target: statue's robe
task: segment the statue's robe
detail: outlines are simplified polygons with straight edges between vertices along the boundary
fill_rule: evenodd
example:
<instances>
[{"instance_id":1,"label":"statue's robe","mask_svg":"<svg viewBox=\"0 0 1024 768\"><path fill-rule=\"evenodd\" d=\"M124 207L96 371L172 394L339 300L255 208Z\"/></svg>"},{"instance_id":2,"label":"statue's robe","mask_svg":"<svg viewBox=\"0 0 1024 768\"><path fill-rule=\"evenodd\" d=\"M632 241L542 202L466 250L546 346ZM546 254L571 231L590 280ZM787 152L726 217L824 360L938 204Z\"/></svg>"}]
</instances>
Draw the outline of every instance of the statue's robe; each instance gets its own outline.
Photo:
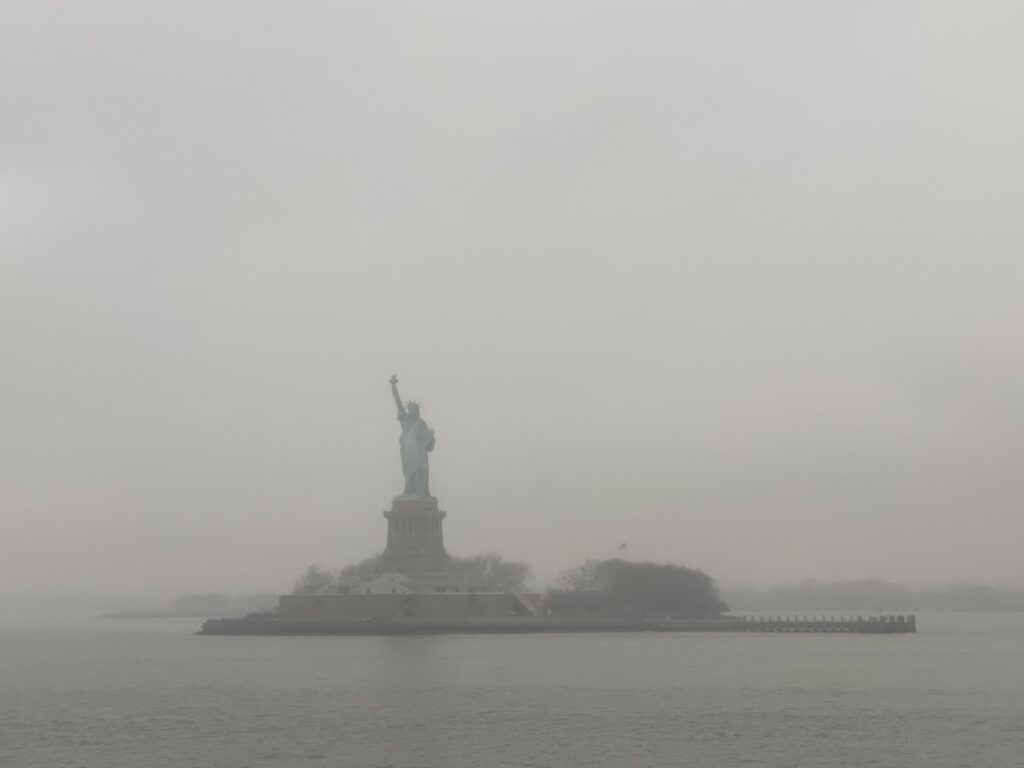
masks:
<instances>
[{"instance_id":1,"label":"statue's robe","mask_svg":"<svg viewBox=\"0 0 1024 768\"><path fill-rule=\"evenodd\" d=\"M430 498L429 487L428 454L434 448L435 440L426 423L420 417L405 413L398 416L402 429L400 440L400 448L405 485L403 496L421 498Z\"/></svg>"}]
</instances>

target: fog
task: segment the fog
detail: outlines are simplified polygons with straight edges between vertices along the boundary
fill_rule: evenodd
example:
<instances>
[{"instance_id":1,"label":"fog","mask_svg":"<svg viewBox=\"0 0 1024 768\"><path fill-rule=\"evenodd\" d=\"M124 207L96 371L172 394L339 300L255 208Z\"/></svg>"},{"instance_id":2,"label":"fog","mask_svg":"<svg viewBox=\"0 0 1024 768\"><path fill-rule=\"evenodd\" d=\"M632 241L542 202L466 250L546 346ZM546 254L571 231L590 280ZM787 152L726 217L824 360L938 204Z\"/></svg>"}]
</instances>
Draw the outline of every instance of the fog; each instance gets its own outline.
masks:
<instances>
[{"instance_id":1,"label":"fog","mask_svg":"<svg viewBox=\"0 0 1024 768\"><path fill-rule=\"evenodd\" d=\"M308 564L345 565L384 548L384 511L402 486L390 375L437 433L430 487L446 511L446 547L455 555L491 550L532 563L540 582L589 557L628 556L700 567L726 585L872 577L909 583L972 581L1023 584L1024 414L1021 180L1024 176L1023 7L1017 2L554 2L66 3L7 0L0 11L0 318L3 346L0 448L0 593L285 591Z\"/></svg>"}]
</instances>

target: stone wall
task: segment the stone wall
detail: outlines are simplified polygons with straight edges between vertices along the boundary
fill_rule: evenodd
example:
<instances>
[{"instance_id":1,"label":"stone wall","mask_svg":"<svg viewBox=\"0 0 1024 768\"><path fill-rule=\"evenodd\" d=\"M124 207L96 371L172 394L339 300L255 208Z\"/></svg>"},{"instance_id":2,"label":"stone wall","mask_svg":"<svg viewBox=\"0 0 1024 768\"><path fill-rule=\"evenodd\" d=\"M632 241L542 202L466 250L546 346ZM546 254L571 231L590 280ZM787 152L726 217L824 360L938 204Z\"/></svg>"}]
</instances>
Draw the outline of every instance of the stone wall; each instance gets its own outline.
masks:
<instances>
[{"instance_id":1,"label":"stone wall","mask_svg":"<svg viewBox=\"0 0 1024 768\"><path fill-rule=\"evenodd\" d=\"M416 618L421 619L494 618L529 614L521 601L513 594L497 593L430 593L424 594L343 594L313 595L284 595L279 598L278 615L282 618L339 621L366 619Z\"/></svg>"}]
</instances>

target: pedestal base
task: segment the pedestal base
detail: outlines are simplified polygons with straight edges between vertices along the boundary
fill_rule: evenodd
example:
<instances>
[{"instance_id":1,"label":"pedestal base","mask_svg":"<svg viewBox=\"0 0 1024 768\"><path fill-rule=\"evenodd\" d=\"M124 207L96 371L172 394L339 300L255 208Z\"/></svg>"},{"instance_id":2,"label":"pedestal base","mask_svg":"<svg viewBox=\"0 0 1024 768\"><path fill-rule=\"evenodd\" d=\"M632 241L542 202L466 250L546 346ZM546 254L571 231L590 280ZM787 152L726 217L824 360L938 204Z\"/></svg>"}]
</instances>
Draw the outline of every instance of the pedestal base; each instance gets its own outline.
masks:
<instances>
[{"instance_id":1,"label":"pedestal base","mask_svg":"<svg viewBox=\"0 0 1024 768\"><path fill-rule=\"evenodd\" d=\"M388 522L387 545L378 564L378 573L439 574L449 570L450 558L444 547L442 522L447 513L439 510L436 499L407 499L399 497L394 499L391 510L383 513Z\"/></svg>"}]
</instances>

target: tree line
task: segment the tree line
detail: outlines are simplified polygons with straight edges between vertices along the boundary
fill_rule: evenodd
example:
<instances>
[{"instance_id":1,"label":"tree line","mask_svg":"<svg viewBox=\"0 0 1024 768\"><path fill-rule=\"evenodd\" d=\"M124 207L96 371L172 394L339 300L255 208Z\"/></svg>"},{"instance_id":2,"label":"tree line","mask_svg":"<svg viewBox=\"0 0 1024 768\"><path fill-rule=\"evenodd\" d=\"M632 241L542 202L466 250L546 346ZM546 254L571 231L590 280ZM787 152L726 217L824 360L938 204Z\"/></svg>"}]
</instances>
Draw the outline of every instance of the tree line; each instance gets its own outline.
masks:
<instances>
[{"instance_id":1,"label":"tree line","mask_svg":"<svg viewBox=\"0 0 1024 768\"><path fill-rule=\"evenodd\" d=\"M713 579L702 571L668 563L634 562L619 559L589 560L581 565L563 572L555 586L547 593L547 606L552 615L612 615L636 618L692 618L718 615L728 610L726 603L720 599Z\"/></svg>"},{"instance_id":2,"label":"tree line","mask_svg":"<svg viewBox=\"0 0 1024 768\"><path fill-rule=\"evenodd\" d=\"M494 551L463 557L451 557L449 572L464 577L470 583L485 585L496 591L517 593L525 590L532 575L532 569L527 563L503 558ZM313 564L300 576L295 585L294 594L320 594L343 593L378 575L379 554L341 568L325 569Z\"/></svg>"},{"instance_id":3,"label":"tree line","mask_svg":"<svg viewBox=\"0 0 1024 768\"><path fill-rule=\"evenodd\" d=\"M547 589L545 605L550 615L573 616L609 615L642 618L689 618L719 615L729 608L719 596L714 580L702 571L668 563L632 562L620 559L589 560L562 573L554 585ZM489 590L515 593L527 591L532 570L527 563L502 558L495 551L471 556L451 558L451 572L467 577L472 583L486 585ZM377 575L378 555L341 568L325 569L313 565L296 581L295 594L326 594L347 592Z\"/></svg>"}]
</instances>

